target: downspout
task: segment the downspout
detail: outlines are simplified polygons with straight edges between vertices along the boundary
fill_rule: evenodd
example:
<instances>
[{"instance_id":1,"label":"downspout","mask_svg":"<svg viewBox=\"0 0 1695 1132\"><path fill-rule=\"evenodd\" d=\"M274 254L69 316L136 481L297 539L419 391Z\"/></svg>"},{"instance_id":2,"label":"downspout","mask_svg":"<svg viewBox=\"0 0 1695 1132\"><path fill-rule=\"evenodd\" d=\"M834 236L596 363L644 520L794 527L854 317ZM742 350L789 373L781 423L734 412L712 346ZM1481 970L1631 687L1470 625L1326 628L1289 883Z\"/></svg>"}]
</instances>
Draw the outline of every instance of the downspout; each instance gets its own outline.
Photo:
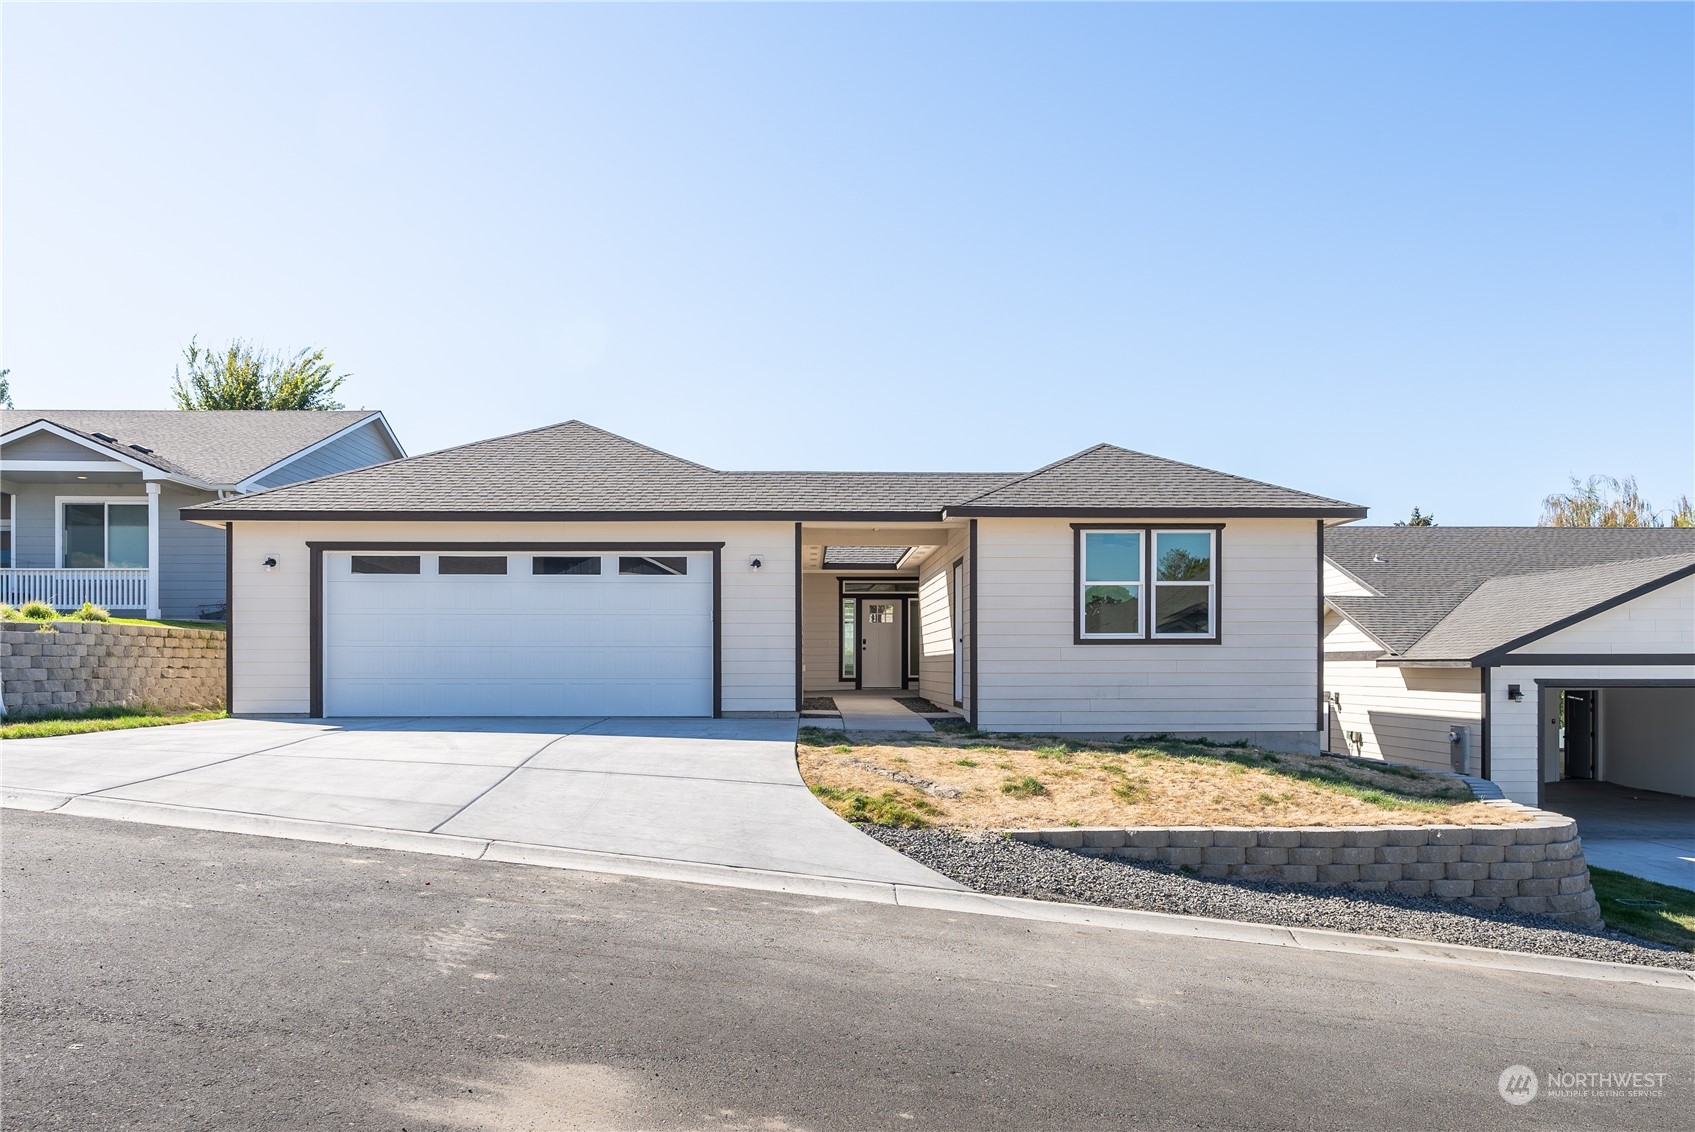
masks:
<instances>
[{"instance_id":1,"label":"downspout","mask_svg":"<svg viewBox=\"0 0 1695 1132\"><path fill-rule=\"evenodd\" d=\"M1491 740L1492 713L1491 708L1491 668L1486 666L1481 669L1482 710L1481 720L1480 759L1480 777L1492 781Z\"/></svg>"}]
</instances>

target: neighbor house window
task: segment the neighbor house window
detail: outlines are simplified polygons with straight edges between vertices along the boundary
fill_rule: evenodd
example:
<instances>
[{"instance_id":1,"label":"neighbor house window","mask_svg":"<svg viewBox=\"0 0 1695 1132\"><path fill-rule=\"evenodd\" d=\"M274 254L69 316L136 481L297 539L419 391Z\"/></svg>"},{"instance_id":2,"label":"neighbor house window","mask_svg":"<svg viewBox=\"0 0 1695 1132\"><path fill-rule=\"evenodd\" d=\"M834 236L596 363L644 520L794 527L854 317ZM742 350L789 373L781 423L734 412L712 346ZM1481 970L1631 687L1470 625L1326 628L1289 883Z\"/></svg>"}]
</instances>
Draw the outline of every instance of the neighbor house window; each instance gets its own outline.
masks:
<instances>
[{"instance_id":1,"label":"neighbor house window","mask_svg":"<svg viewBox=\"0 0 1695 1132\"><path fill-rule=\"evenodd\" d=\"M1091 530L1082 533L1079 569L1081 580L1081 635L1086 638L1134 638L1143 635L1143 560L1144 532L1131 530Z\"/></svg>"},{"instance_id":2,"label":"neighbor house window","mask_svg":"<svg viewBox=\"0 0 1695 1132\"><path fill-rule=\"evenodd\" d=\"M148 566L148 508L146 504L107 502L64 503L62 510L62 566L66 568L144 568Z\"/></svg>"},{"instance_id":3,"label":"neighbor house window","mask_svg":"<svg viewBox=\"0 0 1695 1132\"><path fill-rule=\"evenodd\" d=\"M683 575L687 573L688 563L687 557L619 557L619 575Z\"/></svg>"},{"instance_id":4,"label":"neighbor house window","mask_svg":"<svg viewBox=\"0 0 1695 1132\"><path fill-rule=\"evenodd\" d=\"M1217 528L1145 529L1078 529L1078 641L1217 641Z\"/></svg>"},{"instance_id":5,"label":"neighbor house window","mask_svg":"<svg viewBox=\"0 0 1695 1132\"><path fill-rule=\"evenodd\" d=\"M8 568L12 566L12 532L13 496L9 493L0 493L0 568Z\"/></svg>"}]
</instances>

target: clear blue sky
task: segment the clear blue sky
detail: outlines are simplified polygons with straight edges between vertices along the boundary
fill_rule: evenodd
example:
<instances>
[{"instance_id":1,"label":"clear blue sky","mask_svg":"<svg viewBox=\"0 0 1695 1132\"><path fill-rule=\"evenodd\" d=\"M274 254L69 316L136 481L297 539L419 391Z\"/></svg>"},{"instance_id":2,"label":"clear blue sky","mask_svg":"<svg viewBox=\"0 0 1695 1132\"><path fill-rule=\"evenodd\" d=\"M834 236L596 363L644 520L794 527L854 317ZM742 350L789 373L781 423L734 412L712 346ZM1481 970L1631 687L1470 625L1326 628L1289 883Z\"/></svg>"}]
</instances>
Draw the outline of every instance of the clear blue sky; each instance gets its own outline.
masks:
<instances>
[{"instance_id":1,"label":"clear blue sky","mask_svg":"<svg viewBox=\"0 0 1695 1132\"><path fill-rule=\"evenodd\" d=\"M1657 506L1692 488L1695 440L1695 9L1688 5L1316 5L1291 6L88 7L7 5L3 19L4 356L20 407L165 407L172 366L189 338L324 346L346 371L348 404L383 409L414 453L576 416L703 462L727 468L1027 469L1102 440L1368 504L1384 523L1419 505L1446 524L1527 522L1569 474L1634 474Z\"/></svg>"}]
</instances>

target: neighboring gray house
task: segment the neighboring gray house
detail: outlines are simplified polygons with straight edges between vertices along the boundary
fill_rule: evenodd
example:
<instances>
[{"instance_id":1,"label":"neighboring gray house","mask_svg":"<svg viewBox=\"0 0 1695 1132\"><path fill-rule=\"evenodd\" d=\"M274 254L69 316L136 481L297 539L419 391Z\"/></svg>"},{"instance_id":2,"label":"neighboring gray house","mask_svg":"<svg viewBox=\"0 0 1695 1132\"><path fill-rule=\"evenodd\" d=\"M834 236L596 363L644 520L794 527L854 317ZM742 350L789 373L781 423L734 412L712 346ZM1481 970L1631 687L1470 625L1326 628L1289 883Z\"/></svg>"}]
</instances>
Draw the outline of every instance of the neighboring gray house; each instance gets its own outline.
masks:
<instances>
[{"instance_id":1,"label":"neighboring gray house","mask_svg":"<svg viewBox=\"0 0 1695 1132\"><path fill-rule=\"evenodd\" d=\"M0 413L0 601L14 605L37 599L66 610L90 601L111 610L154 617L191 618L220 616L226 600L225 543L220 533L180 520L183 507L392 460L406 455L380 411L186 411L6 410Z\"/></svg>"},{"instance_id":2,"label":"neighboring gray house","mask_svg":"<svg viewBox=\"0 0 1695 1132\"><path fill-rule=\"evenodd\" d=\"M1330 712L1329 747L1334 751L1442 768L1457 765L1494 781L1513 800L1536 805L1551 783L1600 783L1670 794L1695 795L1695 529L1664 528L1436 527L1348 527L1332 531L1326 541L1324 677Z\"/></svg>"},{"instance_id":3,"label":"neighboring gray house","mask_svg":"<svg viewBox=\"0 0 1695 1132\"><path fill-rule=\"evenodd\" d=\"M1320 742L1320 555L1326 528L1365 515L1359 506L1102 444L1029 473L721 472L576 422L570 422L186 510L183 518L230 531L232 559L230 706L234 712L324 715L794 715L807 692L905 688L996 732L1195 733L1315 752Z\"/></svg>"}]
</instances>

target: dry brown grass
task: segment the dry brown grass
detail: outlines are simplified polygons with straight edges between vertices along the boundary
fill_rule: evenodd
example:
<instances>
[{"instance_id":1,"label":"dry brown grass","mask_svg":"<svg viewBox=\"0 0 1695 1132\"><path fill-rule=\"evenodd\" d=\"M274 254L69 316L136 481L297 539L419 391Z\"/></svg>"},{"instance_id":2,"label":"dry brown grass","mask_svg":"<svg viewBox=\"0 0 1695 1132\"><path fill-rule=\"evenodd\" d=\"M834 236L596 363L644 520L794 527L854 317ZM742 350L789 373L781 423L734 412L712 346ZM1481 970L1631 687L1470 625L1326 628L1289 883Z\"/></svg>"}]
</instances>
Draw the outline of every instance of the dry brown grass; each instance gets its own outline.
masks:
<instances>
[{"instance_id":1,"label":"dry brown grass","mask_svg":"<svg viewBox=\"0 0 1695 1132\"><path fill-rule=\"evenodd\" d=\"M1246 747L1215 747L1179 741L1102 743L1023 736L891 735L803 730L797 752L804 780L838 813L860 820L884 820L879 814L896 815L891 824L927 824L969 830L1079 826L1238 826L1259 827L1458 824L1501 825L1528 820L1518 811L1479 803L1455 780L1425 772L1338 758L1269 753ZM935 790L885 776L856 761L937 785Z\"/></svg>"}]
</instances>

